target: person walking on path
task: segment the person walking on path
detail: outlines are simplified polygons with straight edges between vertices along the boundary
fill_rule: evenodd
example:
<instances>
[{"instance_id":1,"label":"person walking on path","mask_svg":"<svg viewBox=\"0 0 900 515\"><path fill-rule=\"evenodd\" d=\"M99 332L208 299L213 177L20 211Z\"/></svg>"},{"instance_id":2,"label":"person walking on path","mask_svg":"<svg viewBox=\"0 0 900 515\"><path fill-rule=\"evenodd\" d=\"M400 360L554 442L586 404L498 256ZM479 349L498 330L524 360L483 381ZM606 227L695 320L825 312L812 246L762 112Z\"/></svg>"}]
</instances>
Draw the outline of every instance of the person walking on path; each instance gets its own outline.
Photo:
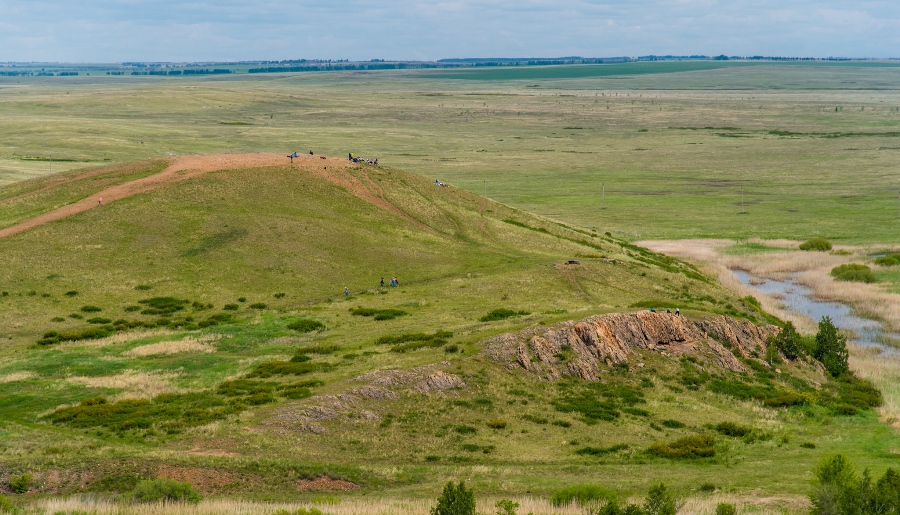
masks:
<instances>
[{"instance_id":1,"label":"person walking on path","mask_svg":"<svg viewBox=\"0 0 900 515\"><path fill-rule=\"evenodd\" d=\"M385 278L381 277L380 282L380 287L384 288L384 279Z\"/></svg>"},{"instance_id":2,"label":"person walking on path","mask_svg":"<svg viewBox=\"0 0 900 515\"><path fill-rule=\"evenodd\" d=\"M345 287L344 294L345 297L348 297L349 295L349 288L347 287Z\"/></svg>"},{"instance_id":3,"label":"person walking on path","mask_svg":"<svg viewBox=\"0 0 900 515\"><path fill-rule=\"evenodd\" d=\"M102 206L102 197L101 197L99 198L98 199L98 206Z\"/></svg>"}]
</instances>

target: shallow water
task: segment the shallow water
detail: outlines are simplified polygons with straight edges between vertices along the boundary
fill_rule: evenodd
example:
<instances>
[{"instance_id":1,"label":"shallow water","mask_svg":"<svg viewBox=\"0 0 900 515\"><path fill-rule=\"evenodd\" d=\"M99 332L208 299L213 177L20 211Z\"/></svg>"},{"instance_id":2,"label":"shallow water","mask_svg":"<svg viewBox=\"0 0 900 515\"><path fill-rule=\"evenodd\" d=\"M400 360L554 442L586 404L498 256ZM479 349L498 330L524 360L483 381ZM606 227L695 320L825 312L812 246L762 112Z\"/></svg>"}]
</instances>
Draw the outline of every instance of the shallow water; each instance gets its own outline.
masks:
<instances>
[{"instance_id":1,"label":"shallow water","mask_svg":"<svg viewBox=\"0 0 900 515\"><path fill-rule=\"evenodd\" d=\"M833 323L837 328L853 332L857 337L853 339L858 345L884 347L878 340L879 335L886 334L879 322L854 315L848 306L836 302L822 301L814 299L812 290L791 280L783 281L759 278L741 270L732 271L742 284L756 289L763 293L771 295L775 294L788 310L804 315L817 322L825 316L830 317ZM900 335L890 335L899 339Z\"/></svg>"}]
</instances>

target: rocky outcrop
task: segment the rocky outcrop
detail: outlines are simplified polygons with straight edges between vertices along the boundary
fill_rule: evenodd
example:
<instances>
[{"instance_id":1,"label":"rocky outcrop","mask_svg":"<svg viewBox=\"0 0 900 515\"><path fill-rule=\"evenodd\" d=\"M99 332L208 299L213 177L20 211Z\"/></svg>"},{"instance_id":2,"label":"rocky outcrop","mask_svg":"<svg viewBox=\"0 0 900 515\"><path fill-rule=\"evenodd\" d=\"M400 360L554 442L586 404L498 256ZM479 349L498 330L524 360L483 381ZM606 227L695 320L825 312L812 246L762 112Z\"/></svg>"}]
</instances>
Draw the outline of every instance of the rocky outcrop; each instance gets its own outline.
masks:
<instances>
[{"instance_id":1,"label":"rocky outcrop","mask_svg":"<svg viewBox=\"0 0 900 515\"><path fill-rule=\"evenodd\" d=\"M569 321L550 328L533 328L520 332L500 335L485 342L485 351L490 357L512 369L521 368L551 380L559 379L563 375L569 375L592 381L599 380L603 368L619 363L627 363L640 351L649 351L675 357L691 355L732 371L746 371L745 366L730 349L743 357L764 352L766 339L779 331L775 326L758 327L746 320L739 320L724 316L713 316L696 321L677 314L644 312L597 315L578 321Z\"/></svg>"}]
</instances>

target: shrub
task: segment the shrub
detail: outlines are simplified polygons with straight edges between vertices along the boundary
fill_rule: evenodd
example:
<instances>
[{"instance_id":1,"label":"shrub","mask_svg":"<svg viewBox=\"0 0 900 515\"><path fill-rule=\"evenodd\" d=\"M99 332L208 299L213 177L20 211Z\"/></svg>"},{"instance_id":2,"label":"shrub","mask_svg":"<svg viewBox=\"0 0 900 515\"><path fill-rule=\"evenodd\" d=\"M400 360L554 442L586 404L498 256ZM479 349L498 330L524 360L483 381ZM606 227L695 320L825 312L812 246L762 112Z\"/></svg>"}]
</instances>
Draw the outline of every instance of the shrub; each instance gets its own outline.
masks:
<instances>
[{"instance_id":1,"label":"shrub","mask_svg":"<svg viewBox=\"0 0 900 515\"><path fill-rule=\"evenodd\" d=\"M888 254L875 259L875 263L882 266L895 266L900 265L900 254L896 253L892 254Z\"/></svg>"},{"instance_id":2,"label":"shrub","mask_svg":"<svg viewBox=\"0 0 900 515\"><path fill-rule=\"evenodd\" d=\"M91 305L85 305L80 308L80 311L87 313L95 312L99 312L103 310L99 307Z\"/></svg>"},{"instance_id":3,"label":"shrub","mask_svg":"<svg viewBox=\"0 0 900 515\"><path fill-rule=\"evenodd\" d=\"M516 515L517 510L521 504L510 500L505 499L501 499L496 502L495 506L497 509L496 515Z\"/></svg>"},{"instance_id":4,"label":"shrub","mask_svg":"<svg viewBox=\"0 0 900 515\"><path fill-rule=\"evenodd\" d=\"M112 320L108 318L100 317L94 317L92 318L86 320L86 321L91 324L108 324L112 323Z\"/></svg>"},{"instance_id":5,"label":"shrub","mask_svg":"<svg viewBox=\"0 0 900 515\"><path fill-rule=\"evenodd\" d=\"M152 289L152 287L153 286L149 285L141 284L143 285L139 285L135 286L135 290L142 291L146 291Z\"/></svg>"},{"instance_id":6,"label":"shrub","mask_svg":"<svg viewBox=\"0 0 900 515\"><path fill-rule=\"evenodd\" d=\"M715 515L737 515L737 510L736 505L728 503L719 503L716 507Z\"/></svg>"},{"instance_id":7,"label":"shrub","mask_svg":"<svg viewBox=\"0 0 900 515\"><path fill-rule=\"evenodd\" d=\"M473 434L477 432L477 429L474 427L466 425L459 425L454 427L454 431L460 434Z\"/></svg>"},{"instance_id":8,"label":"shrub","mask_svg":"<svg viewBox=\"0 0 900 515\"><path fill-rule=\"evenodd\" d=\"M286 295L287 294L283 292L279 292L274 294L274 298L279 299L284 298Z\"/></svg>"},{"instance_id":9,"label":"shrub","mask_svg":"<svg viewBox=\"0 0 900 515\"><path fill-rule=\"evenodd\" d=\"M406 311L395 309L385 309L365 308L361 308L350 309L350 313L355 316L372 317L373 319L378 321L391 320L398 317L408 315Z\"/></svg>"},{"instance_id":10,"label":"shrub","mask_svg":"<svg viewBox=\"0 0 900 515\"><path fill-rule=\"evenodd\" d=\"M456 344L450 344L444 347L444 352L447 353L456 353L460 350Z\"/></svg>"},{"instance_id":11,"label":"shrub","mask_svg":"<svg viewBox=\"0 0 900 515\"><path fill-rule=\"evenodd\" d=\"M76 290L72 290L65 292L64 296L72 297L76 296L80 293Z\"/></svg>"},{"instance_id":12,"label":"shrub","mask_svg":"<svg viewBox=\"0 0 900 515\"><path fill-rule=\"evenodd\" d=\"M868 283L873 283L877 280L872 271L868 266L860 264L856 264L851 263L837 266L831 270L830 275L839 281L848 281Z\"/></svg>"},{"instance_id":13,"label":"shrub","mask_svg":"<svg viewBox=\"0 0 900 515\"><path fill-rule=\"evenodd\" d=\"M437 505L429 511L431 515L475 515L476 504L474 493L471 489L467 490L461 480L457 486L452 482L448 482L437 501Z\"/></svg>"},{"instance_id":14,"label":"shrub","mask_svg":"<svg viewBox=\"0 0 900 515\"><path fill-rule=\"evenodd\" d=\"M531 313L524 311L516 311L504 308L499 308L491 311L479 319L480 321L484 322L497 321L519 316L527 315Z\"/></svg>"},{"instance_id":15,"label":"shrub","mask_svg":"<svg viewBox=\"0 0 900 515\"><path fill-rule=\"evenodd\" d=\"M561 489L555 492L551 499L552 504L556 507L566 506L574 501L582 505L585 505L592 502L615 502L615 495L602 487L595 485L572 485Z\"/></svg>"},{"instance_id":16,"label":"shrub","mask_svg":"<svg viewBox=\"0 0 900 515\"><path fill-rule=\"evenodd\" d=\"M421 333L407 333L396 336L385 335L379 338L375 341L376 345L394 344L390 351L401 353L419 349L425 347L440 347L446 344L449 339L453 336L453 333L448 331L437 331L433 334Z\"/></svg>"},{"instance_id":17,"label":"shrub","mask_svg":"<svg viewBox=\"0 0 900 515\"><path fill-rule=\"evenodd\" d=\"M790 392L784 394L764 399L764 405L768 407L787 407L799 405L803 405L808 403L808 398L800 394Z\"/></svg>"},{"instance_id":18,"label":"shrub","mask_svg":"<svg viewBox=\"0 0 900 515\"><path fill-rule=\"evenodd\" d=\"M155 297L141 300L137 302L145 307L140 313L148 315L169 315L176 312L184 310L190 302L172 297L166 296L164 297Z\"/></svg>"},{"instance_id":19,"label":"shrub","mask_svg":"<svg viewBox=\"0 0 900 515\"><path fill-rule=\"evenodd\" d=\"M731 437L741 438L749 435L753 432L752 428L731 422L722 422L712 427L714 430L723 435Z\"/></svg>"},{"instance_id":20,"label":"shrub","mask_svg":"<svg viewBox=\"0 0 900 515\"><path fill-rule=\"evenodd\" d=\"M23 494L28 492L34 480L33 475L29 473L22 473L24 474L10 476L9 481L9 486L12 491L17 494Z\"/></svg>"},{"instance_id":21,"label":"shrub","mask_svg":"<svg viewBox=\"0 0 900 515\"><path fill-rule=\"evenodd\" d=\"M165 478L157 478L159 479L139 481L133 492L133 497L136 502L149 503L164 501L169 502L186 502L196 503L203 499L201 495L193 486L188 483Z\"/></svg>"},{"instance_id":22,"label":"shrub","mask_svg":"<svg viewBox=\"0 0 900 515\"><path fill-rule=\"evenodd\" d=\"M599 447L591 447L589 446L581 448L575 451L576 454L585 456L601 456L614 453L619 451L626 450L630 447L626 444L617 444L615 445L603 448Z\"/></svg>"},{"instance_id":23,"label":"shrub","mask_svg":"<svg viewBox=\"0 0 900 515\"><path fill-rule=\"evenodd\" d=\"M659 442L653 443L648 450L650 454L665 458L676 459L682 459L705 458L715 456L715 438L711 435L703 434L681 437L671 443Z\"/></svg>"},{"instance_id":24,"label":"shrub","mask_svg":"<svg viewBox=\"0 0 900 515\"><path fill-rule=\"evenodd\" d=\"M679 421L670 419L662 420L661 424L666 427L674 429L682 428L686 426L685 424Z\"/></svg>"},{"instance_id":25,"label":"shrub","mask_svg":"<svg viewBox=\"0 0 900 515\"><path fill-rule=\"evenodd\" d=\"M815 449L816 447L816 445L814 443L810 442L804 442L800 444L801 449L802 448Z\"/></svg>"},{"instance_id":26,"label":"shrub","mask_svg":"<svg viewBox=\"0 0 900 515\"><path fill-rule=\"evenodd\" d=\"M507 427L507 421L500 419L495 419L487 422L486 425L490 428L500 430L498 429L503 429Z\"/></svg>"},{"instance_id":27,"label":"shrub","mask_svg":"<svg viewBox=\"0 0 900 515\"><path fill-rule=\"evenodd\" d=\"M324 324L316 320L310 319L300 319L292 322L287 325L287 328L302 333L308 333L314 331L321 330L325 328Z\"/></svg>"},{"instance_id":28,"label":"shrub","mask_svg":"<svg viewBox=\"0 0 900 515\"><path fill-rule=\"evenodd\" d=\"M15 506L11 500L4 495L0 494L0 513L15 513Z\"/></svg>"},{"instance_id":29,"label":"shrub","mask_svg":"<svg viewBox=\"0 0 900 515\"><path fill-rule=\"evenodd\" d=\"M837 377L849 370L848 363L848 353L846 345L846 337L839 333L828 316L824 316L818 324L818 331L815 337L816 344L813 356L821 362L832 376Z\"/></svg>"},{"instance_id":30,"label":"shrub","mask_svg":"<svg viewBox=\"0 0 900 515\"><path fill-rule=\"evenodd\" d=\"M235 303L228 303L223 306L223 310L231 311L235 311L239 309L239 305Z\"/></svg>"},{"instance_id":31,"label":"shrub","mask_svg":"<svg viewBox=\"0 0 900 515\"><path fill-rule=\"evenodd\" d=\"M817 238L812 238L801 244L800 243L799 249L807 251L827 251L832 249L832 245L831 242L823 238L815 237Z\"/></svg>"},{"instance_id":32,"label":"shrub","mask_svg":"<svg viewBox=\"0 0 900 515\"><path fill-rule=\"evenodd\" d=\"M698 487L698 491L706 493L711 493L717 490L717 488L714 484L710 483L703 483Z\"/></svg>"},{"instance_id":33,"label":"shrub","mask_svg":"<svg viewBox=\"0 0 900 515\"><path fill-rule=\"evenodd\" d=\"M326 372L333 369L333 365L326 363L294 362L281 361L270 361L261 363L245 377L252 378L268 378L277 375L302 375L317 372Z\"/></svg>"},{"instance_id":34,"label":"shrub","mask_svg":"<svg viewBox=\"0 0 900 515\"><path fill-rule=\"evenodd\" d=\"M267 308L267 304L260 302L256 302L258 303L253 303L248 306L251 309L255 309L262 310Z\"/></svg>"}]
</instances>

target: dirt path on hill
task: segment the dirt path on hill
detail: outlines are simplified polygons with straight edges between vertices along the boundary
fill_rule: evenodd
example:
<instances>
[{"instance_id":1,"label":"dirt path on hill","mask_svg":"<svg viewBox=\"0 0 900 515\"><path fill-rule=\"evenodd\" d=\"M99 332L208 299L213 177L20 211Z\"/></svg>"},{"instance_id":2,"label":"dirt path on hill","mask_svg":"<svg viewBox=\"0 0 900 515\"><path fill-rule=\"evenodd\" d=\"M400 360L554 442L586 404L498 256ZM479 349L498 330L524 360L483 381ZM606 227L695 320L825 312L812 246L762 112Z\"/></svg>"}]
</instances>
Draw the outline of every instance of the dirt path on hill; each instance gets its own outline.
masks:
<instances>
[{"instance_id":1,"label":"dirt path on hill","mask_svg":"<svg viewBox=\"0 0 900 515\"><path fill-rule=\"evenodd\" d=\"M347 160L302 154L294 158L293 163L287 162L285 155L272 153L252 154L222 154L182 156L171 160L169 166L157 174L110 187L75 202L0 230L0 238L8 237L51 222L63 219L90 209L102 209L98 202L101 198L105 204L157 189L167 185L196 177L213 171L278 166L291 166L309 171L321 178L346 189L355 196L388 211L392 212L427 230L435 230L415 219L388 201L380 187L363 171L364 180L358 179L346 170L352 166L367 166L353 164ZM101 172L92 171L51 185L41 191L75 180L86 178Z\"/></svg>"}]
</instances>

